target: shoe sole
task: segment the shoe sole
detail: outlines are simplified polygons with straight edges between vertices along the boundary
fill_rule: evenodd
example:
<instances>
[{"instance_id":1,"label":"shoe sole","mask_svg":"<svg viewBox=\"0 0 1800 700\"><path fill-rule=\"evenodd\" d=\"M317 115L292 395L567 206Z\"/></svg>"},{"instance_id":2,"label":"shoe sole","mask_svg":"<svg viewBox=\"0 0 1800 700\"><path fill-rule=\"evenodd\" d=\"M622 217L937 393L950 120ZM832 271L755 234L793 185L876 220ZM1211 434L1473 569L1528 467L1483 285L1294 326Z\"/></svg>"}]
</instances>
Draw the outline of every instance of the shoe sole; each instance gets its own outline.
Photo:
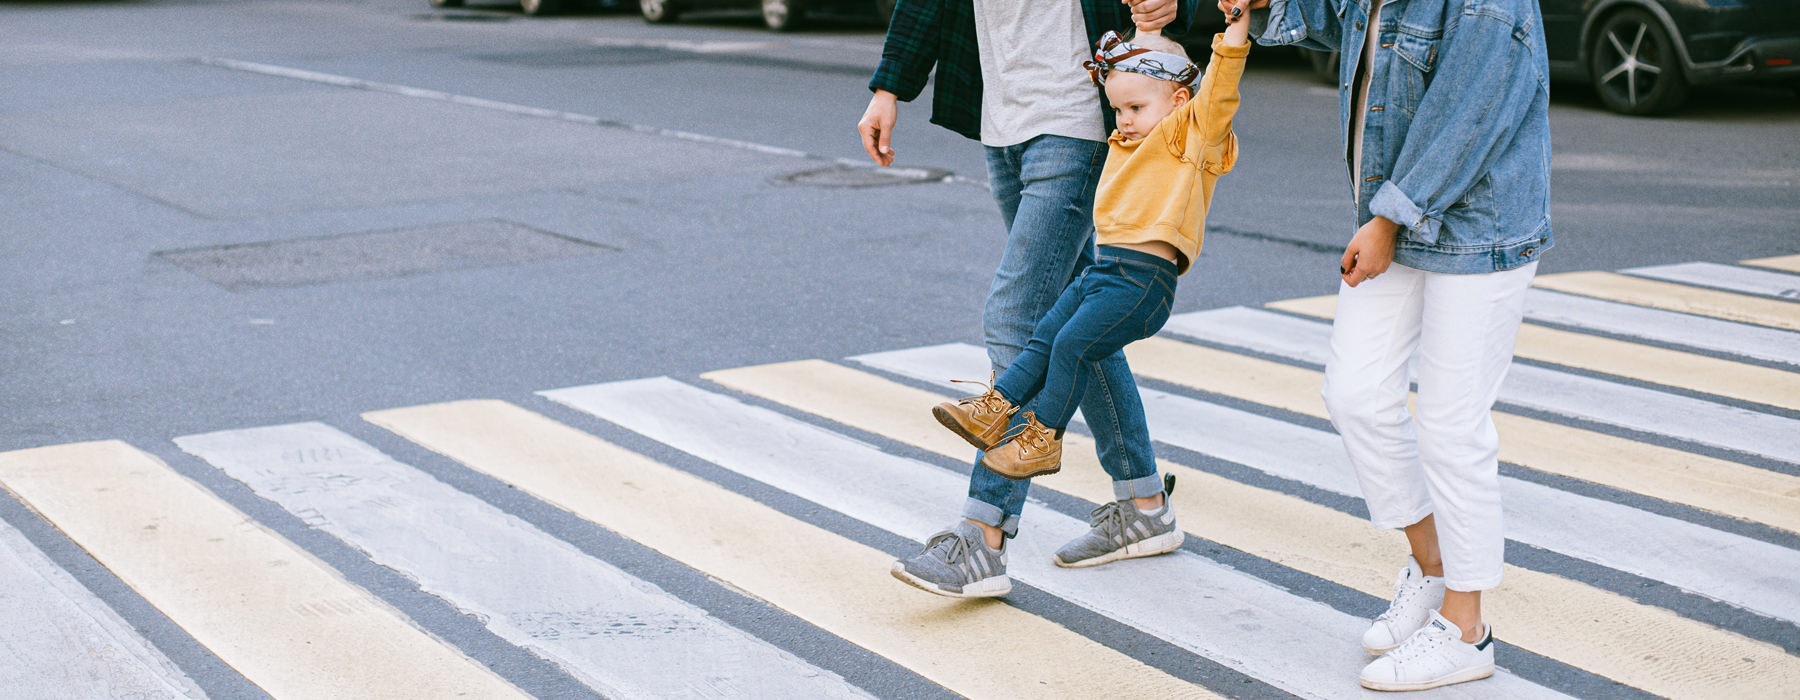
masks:
<instances>
[{"instance_id":1,"label":"shoe sole","mask_svg":"<svg viewBox=\"0 0 1800 700\"><path fill-rule=\"evenodd\" d=\"M974 582L964 587L960 592L943 589L937 585L919 578L906 571L902 562L895 562L890 573L897 579L922 590L941 596L953 598L978 598L1003 596L1011 592L1010 579L1004 575L992 577Z\"/></svg>"},{"instance_id":2,"label":"shoe sole","mask_svg":"<svg viewBox=\"0 0 1800 700\"><path fill-rule=\"evenodd\" d=\"M1073 562L1066 562L1058 555L1053 557L1053 561L1057 566L1065 568L1083 568L1101 565L1125 559L1153 556L1173 551L1179 548L1185 540L1185 534L1178 529L1134 543L1099 556Z\"/></svg>"},{"instance_id":3,"label":"shoe sole","mask_svg":"<svg viewBox=\"0 0 1800 700\"><path fill-rule=\"evenodd\" d=\"M1374 657L1378 657L1382 656L1396 648L1400 645L1398 643L1385 647L1371 647L1367 645L1361 646L1367 654Z\"/></svg>"},{"instance_id":4,"label":"shoe sole","mask_svg":"<svg viewBox=\"0 0 1800 700\"><path fill-rule=\"evenodd\" d=\"M1010 480L1019 481L1028 480L1037 477L1056 473L1060 471L1061 467L1060 463L1047 468L1038 470L1020 475L1016 475L1003 471L999 470L988 464L986 455L984 455L981 461L981 466L991 472L997 475Z\"/></svg>"},{"instance_id":5,"label":"shoe sole","mask_svg":"<svg viewBox=\"0 0 1800 700\"><path fill-rule=\"evenodd\" d=\"M1461 670L1433 679L1411 683L1374 681L1367 679L1359 678L1360 684L1367 689L1390 692L1425 690L1450 685L1484 679L1493 675L1496 666L1491 664Z\"/></svg>"},{"instance_id":6,"label":"shoe sole","mask_svg":"<svg viewBox=\"0 0 1800 700\"><path fill-rule=\"evenodd\" d=\"M990 450L997 445L983 440L963 427L954 414L946 410L941 406L937 406L932 409L933 416L945 427L963 439L977 449L984 451Z\"/></svg>"}]
</instances>

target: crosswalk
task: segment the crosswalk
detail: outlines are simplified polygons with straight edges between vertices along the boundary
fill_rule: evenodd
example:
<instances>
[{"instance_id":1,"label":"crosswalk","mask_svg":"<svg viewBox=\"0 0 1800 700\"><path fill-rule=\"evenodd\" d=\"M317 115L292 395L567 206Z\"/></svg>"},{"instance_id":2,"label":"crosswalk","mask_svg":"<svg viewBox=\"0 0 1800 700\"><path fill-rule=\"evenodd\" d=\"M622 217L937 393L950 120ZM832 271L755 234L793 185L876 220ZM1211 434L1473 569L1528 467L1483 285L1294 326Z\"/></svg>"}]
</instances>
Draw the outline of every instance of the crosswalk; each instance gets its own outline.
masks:
<instances>
[{"instance_id":1,"label":"crosswalk","mask_svg":"<svg viewBox=\"0 0 1800 700\"><path fill-rule=\"evenodd\" d=\"M947 380L986 376L985 351L959 343L561 388L506 400L480 399L370 411L355 421L294 423L174 437L168 446L96 441L0 453L0 570L0 687L7 698L224 697L252 687L272 697L969 698L1374 697L1353 680L1366 658L1354 641L1389 591L1405 542L1366 525L1356 483L1318 394L1335 300L1323 297L1177 314L1161 335L1130 347L1162 467L1182 484L1173 499L1189 542L1173 554L1088 569L1055 568L1050 552L1086 529L1085 514L1112 493L1081 425L1068 435L1063 472L1036 480L1021 533L1007 551L1016 591L1004 600L953 601L923 594L888 577L888 563L955 520L966 485L969 448L931 419L927 407L959 392ZM1426 693L1451 698L1620 697L1800 697L1800 255L1723 264L1697 263L1540 276L1497 413L1508 540L1506 582L1485 599L1504 667L1493 679ZM101 568L75 577L43 549L47 537L79 549ZM151 610L179 632L151 634L121 617L120 605ZM417 598L439 601L478 635L419 613ZM363 566L391 572L411 588L369 584ZM90 591L97 575L126 593Z\"/></svg>"}]
</instances>

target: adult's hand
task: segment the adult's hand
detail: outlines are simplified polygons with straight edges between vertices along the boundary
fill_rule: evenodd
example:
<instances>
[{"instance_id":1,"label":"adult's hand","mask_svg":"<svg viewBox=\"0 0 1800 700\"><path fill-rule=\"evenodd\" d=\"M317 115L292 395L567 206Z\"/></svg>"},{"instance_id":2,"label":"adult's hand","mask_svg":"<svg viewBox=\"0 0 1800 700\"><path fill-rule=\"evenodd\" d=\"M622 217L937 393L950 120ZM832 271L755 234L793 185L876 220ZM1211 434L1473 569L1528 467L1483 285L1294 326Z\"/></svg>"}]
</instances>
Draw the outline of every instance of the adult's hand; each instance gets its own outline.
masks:
<instances>
[{"instance_id":1,"label":"adult's hand","mask_svg":"<svg viewBox=\"0 0 1800 700\"><path fill-rule=\"evenodd\" d=\"M1377 215L1360 228L1349 243L1341 260L1340 273L1344 282L1352 287L1376 277L1387 270L1393 259L1400 224Z\"/></svg>"},{"instance_id":2,"label":"adult's hand","mask_svg":"<svg viewBox=\"0 0 1800 700\"><path fill-rule=\"evenodd\" d=\"M1219 0L1218 8L1227 18L1228 23L1236 20L1232 16L1232 12L1235 7L1242 12L1268 7L1270 0Z\"/></svg>"},{"instance_id":3,"label":"adult's hand","mask_svg":"<svg viewBox=\"0 0 1800 700\"><path fill-rule=\"evenodd\" d=\"M1164 27L1173 22L1177 14L1177 0L1120 0L1131 7L1132 20L1140 31L1150 32L1159 31Z\"/></svg>"},{"instance_id":4,"label":"adult's hand","mask_svg":"<svg viewBox=\"0 0 1800 700\"><path fill-rule=\"evenodd\" d=\"M883 167L891 165L895 154L890 145L891 134L897 119L897 96L893 93L883 90L876 90L863 116L857 126L866 152L875 163Z\"/></svg>"}]
</instances>

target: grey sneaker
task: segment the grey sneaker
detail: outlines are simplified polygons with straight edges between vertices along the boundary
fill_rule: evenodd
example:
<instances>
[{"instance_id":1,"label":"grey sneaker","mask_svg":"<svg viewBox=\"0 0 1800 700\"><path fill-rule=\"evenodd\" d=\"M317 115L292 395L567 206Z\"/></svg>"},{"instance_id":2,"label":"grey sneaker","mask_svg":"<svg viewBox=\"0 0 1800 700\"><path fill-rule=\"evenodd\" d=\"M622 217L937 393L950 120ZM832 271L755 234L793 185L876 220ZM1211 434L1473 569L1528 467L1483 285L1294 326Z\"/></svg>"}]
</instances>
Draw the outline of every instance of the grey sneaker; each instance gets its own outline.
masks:
<instances>
[{"instance_id":1,"label":"grey sneaker","mask_svg":"<svg viewBox=\"0 0 1800 700\"><path fill-rule=\"evenodd\" d=\"M896 561L891 570L893 577L929 592L950 597L968 598L1001 596L1010 592L1011 584L1006 572L1006 559L1004 551L989 548L985 543L981 529L967 520L960 520L953 529L934 534L927 542L923 553Z\"/></svg>"},{"instance_id":2,"label":"grey sneaker","mask_svg":"<svg viewBox=\"0 0 1800 700\"><path fill-rule=\"evenodd\" d=\"M1173 475L1165 478L1165 503L1159 511L1152 513L1142 512L1128 500L1107 503L1094 510L1090 517L1091 531L1069 542L1056 552L1053 562L1062 567L1091 567L1122 559L1157 555L1178 549L1184 541L1184 534L1178 527L1168 495L1173 491Z\"/></svg>"}]
</instances>

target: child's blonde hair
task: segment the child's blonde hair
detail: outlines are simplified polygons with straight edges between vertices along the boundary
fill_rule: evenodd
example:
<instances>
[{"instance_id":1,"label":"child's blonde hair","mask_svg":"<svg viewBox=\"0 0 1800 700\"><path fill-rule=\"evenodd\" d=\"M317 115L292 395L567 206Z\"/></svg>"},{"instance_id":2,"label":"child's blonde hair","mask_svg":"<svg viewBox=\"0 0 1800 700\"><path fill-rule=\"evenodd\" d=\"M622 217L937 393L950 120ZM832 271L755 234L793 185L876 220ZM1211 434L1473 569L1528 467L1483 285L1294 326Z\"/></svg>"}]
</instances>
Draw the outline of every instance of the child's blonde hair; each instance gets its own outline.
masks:
<instances>
[{"instance_id":1,"label":"child's blonde hair","mask_svg":"<svg viewBox=\"0 0 1800 700\"><path fill-rule=\"evenodd\" d=\"M1185 48L1180 43L1168 38L1157 32L1140 34L1134 27L1125 38L1126 42L1156 51L1173 54L1186 59L1190 58Z\"/></svg>"}]
</instances>

